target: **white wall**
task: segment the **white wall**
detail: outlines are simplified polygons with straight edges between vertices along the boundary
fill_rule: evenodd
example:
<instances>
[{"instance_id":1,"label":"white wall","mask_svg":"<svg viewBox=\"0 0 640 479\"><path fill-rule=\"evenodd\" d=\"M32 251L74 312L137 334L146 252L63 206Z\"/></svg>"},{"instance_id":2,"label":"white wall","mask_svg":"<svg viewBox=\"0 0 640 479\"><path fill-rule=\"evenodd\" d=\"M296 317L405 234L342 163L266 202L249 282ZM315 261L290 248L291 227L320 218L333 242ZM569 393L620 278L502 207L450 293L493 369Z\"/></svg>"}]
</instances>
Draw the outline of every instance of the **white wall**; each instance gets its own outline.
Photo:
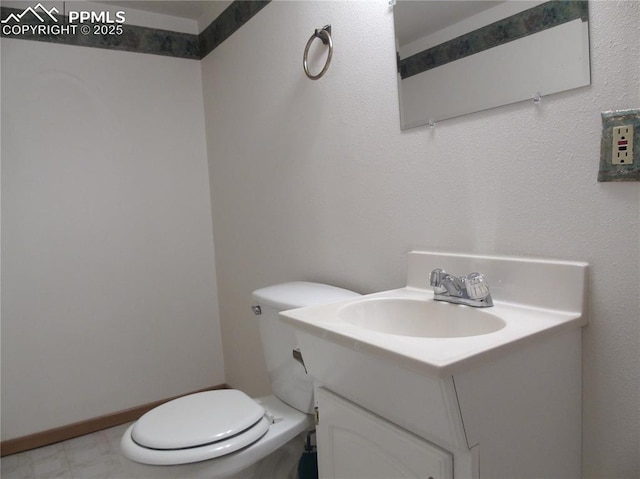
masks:
<instances>
[{"instance_id":1,"label":"white wall","mask_svg":"<svg viewBox=\"0 0 640 479\"><path fill-rule=\"evenodd\" d=\"M217 305L200 65L198 61L2 38L2 439L10 439L225 382Z\"/></svg>"},{"instance_id":2,"label":"white wall","mask_svg":"<svg viewBox=\"0 0 640 479\"><path fill-rule=\"evenodd\" d=\"M538 256L589 261L591 267L591 322L584 334L584 477L617 478L638 477L640 414L639 296L640 292L640 191L638 183L597 183L601 126L600 111L640 107L640 62L638 58L640 11L638 2L591 1L592 86L545 98L539 107L526 102L443 122L433 130L422 128L399 132L392 11L383 0L376 2L273 2L202 61L220 307L228 383L257 394L268 391L256 321L249 308L251 290L276 282L297 279L325 281L366 293L404 285L407 251L415 247L460 252ZM307 79L302 72L302 51L313 29L332 23L335 51L327 76L315 82Z\"/></svg>"}]
</instances>

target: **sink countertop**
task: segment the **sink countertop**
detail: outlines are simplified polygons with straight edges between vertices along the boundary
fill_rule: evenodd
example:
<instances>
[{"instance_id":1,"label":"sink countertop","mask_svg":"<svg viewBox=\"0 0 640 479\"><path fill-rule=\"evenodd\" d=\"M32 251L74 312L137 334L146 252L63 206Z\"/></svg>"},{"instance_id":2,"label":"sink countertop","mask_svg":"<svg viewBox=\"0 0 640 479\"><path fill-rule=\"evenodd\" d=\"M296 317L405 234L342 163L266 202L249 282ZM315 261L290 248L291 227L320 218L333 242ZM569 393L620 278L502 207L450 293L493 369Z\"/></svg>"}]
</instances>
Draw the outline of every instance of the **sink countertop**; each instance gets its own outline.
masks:
<instances>
[{"instance_id":1,"label":"sink countertop","mask_svg":"<svg viewBox=\"0 0 640 479\"><path fill-rule=\"evenodd\" d=\"M485 310L507 322L505 327L495 332L475 336L447 338L411 337L378 332L353 325L339 319L339 310L343 305L379 298L409 299L427 301L433 301L433 290L406 287L404 288L366 295L359 298L331 304L290 310L279 314L284 321L301 330L358 351L366 352L435 377L446 377L466 369L481 361L503 353L515 347L521 347L546 335L564 328L583 327L588 321L581 312L548 309L493 300L494 306ZM446 303L452 308L470 307Z\"/></svg>"}]
</instances>

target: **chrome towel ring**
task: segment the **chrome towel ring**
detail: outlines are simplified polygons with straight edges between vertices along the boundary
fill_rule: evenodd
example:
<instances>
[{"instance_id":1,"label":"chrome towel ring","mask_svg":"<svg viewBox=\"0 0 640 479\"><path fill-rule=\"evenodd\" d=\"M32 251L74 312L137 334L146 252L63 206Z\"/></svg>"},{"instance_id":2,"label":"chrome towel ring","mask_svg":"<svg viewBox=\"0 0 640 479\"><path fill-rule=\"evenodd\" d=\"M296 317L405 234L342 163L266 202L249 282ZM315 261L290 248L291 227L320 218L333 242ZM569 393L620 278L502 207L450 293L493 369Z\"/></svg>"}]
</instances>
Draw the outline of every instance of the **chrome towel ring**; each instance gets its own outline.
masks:
<instances>
[{"instance_id":1,"label":"chrome towel ring","mask_svg":"<svg viewBox=\"0 0 640 479\"><path fill-rule=\"evenodd\" d=\"M322 77L328 69L333 55L333 44L331 36L331 25L327 25L320 29L316 29L308 41L305 48L303 58L303 67L306 75L312 80L316 80ZM308 51L315 38L320 38L323 44L329 46L329 49L325 65L317 75L312 75L309 71L307 61Z\"/></svg>"}]
</instances>

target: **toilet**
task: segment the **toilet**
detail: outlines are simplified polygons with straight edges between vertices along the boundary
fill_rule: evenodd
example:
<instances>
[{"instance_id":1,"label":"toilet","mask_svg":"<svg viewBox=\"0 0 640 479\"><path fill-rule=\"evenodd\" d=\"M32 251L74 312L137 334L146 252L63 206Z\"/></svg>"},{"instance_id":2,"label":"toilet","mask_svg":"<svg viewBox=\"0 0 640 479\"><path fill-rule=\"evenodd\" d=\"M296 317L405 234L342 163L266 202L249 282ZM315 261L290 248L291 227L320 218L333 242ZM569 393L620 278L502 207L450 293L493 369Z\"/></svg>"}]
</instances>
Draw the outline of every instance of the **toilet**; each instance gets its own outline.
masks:
<instances>
[{"instance_id":1,"label":"toilet","mask_svg":"<svg viewBox=\"0 0 640 479\"><path fill-rule=\"evenodd\" d=\"M269 462L267 456L285 452L296 461L302 453L302 442L293 446L294 440L314 427L312 414L314 406L312 380L307 374L297 349L297 343L293 329L278 319L279 311L339 301L360 296L351 291L324 284L305 282L290 282L262 288L253 293L253 310L258 319L265 359L273 395L254 399L238 389L225 389L195 393L165 403L146 413L126 430L121 440L121 450L126 457L153 470L148 477L187 477L228 478L262 466L260 477L286 477L280 472L267 473L264 469ZM160 466L173 466L170 474L162 474ZM282 465L283 461L279 459L270 462ZM258 477L246 474L241 477ZM292 453L292 447L298 452Z\"/></svg>"}]
</instances>

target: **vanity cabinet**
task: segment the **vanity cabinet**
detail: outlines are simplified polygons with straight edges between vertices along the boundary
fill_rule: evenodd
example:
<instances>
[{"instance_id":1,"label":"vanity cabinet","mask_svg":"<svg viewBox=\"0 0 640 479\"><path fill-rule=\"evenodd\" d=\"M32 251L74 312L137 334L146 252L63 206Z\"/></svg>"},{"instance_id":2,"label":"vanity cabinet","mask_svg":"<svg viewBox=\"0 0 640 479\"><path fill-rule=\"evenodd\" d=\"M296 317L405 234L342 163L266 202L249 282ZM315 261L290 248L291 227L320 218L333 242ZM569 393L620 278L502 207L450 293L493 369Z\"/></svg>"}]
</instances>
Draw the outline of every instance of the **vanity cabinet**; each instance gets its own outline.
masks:
<instances>
[{"instance_id":1,"label":"vanity cabinet","mask_svg":"<svg viewBox=\"0 0 640 479\"><path fill-rule=\"evenodd\" d=\"M318 458L320 479L360 479L414 477L420 478L491 479L499 477L512 479L553 478L579 479L581 472L581 375L581 331L574 328L483 362L447 377L430 377L348 346L330 342L316 335L299 333L298 338L308 370L316 382L316 399L319 412L318 435Z\"/></svg>"},{"instance_id":2,"label":"vanity cabinet","mask_svg":"<svg viewBox=\"0 0 640 479\"><path fill-rule=\"evenodd\" d=\"M453 254L415 251L409 254L407 287L340 302L281 312L282 319L294 327L307 371L314 379L319 413L318 436L318 460L321 479L421 478L490 479L580 479L581 473L582 327L587 324L587 263L550 260ZM482 271L494 286L494 307L487 309L435 302L433 290L424 289L432 271L438 268L454 272ZM478 329L480 324L501 326L488 331Z\"/></svg>"},{"instance_id":3,"label":"vanity cabinet","mask_svg":"<svg viewBox=\"0 0 640 479\"><path fill-rule=\"evenodd\" d=\"M360 479L409 479L453 479L453 459L452 454L323 388L318 388L317 398L320 414L317 429L317 439L319 451L319 474L321 478Z\"/></svg>"}]
</instances>

